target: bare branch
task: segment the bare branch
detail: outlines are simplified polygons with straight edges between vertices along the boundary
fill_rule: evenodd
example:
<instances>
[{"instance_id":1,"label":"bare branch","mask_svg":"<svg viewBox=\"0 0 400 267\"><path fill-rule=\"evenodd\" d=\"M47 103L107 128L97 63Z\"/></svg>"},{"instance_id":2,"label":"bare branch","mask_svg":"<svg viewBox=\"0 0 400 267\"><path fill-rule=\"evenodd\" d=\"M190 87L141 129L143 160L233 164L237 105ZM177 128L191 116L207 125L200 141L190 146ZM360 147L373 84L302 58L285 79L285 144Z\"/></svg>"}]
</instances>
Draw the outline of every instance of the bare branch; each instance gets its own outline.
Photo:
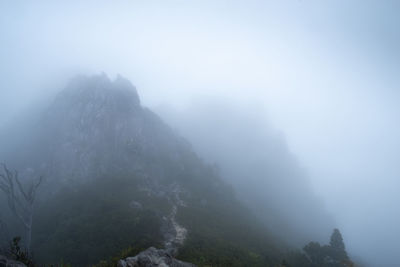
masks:
<instances>
[{"instance_id":1,"label":"bare branch","mask_svg":"<svg viewBox=\"0 0 400 267\"><path fill-rule=\"evenodd\" d=\"M5 164L1 164L3 165L3 168L6 174L7 177L7 181L8 179L9 183L12 183L12 176L13 176L11 172L10 170L9 172L9 170Z\"/></svg>"},{"instance_id":2,"label":"bare branch","mask_svg":"<svg viewBox=\"0 0 400 267\"><path fill-rule=\"evenodd\" d=\"M4 174L0 174L0 190L6 194L9 208L14 215L23 225L25 229L25 233L26 237L25 241L26 243L26 249L29 250L31 238L32 215L33 211L33 204L36 194L36 192L42 181L44 177L40 176L37 182L32 183L27 189L25 189L18 177L18 171L11 172L5 164L1 164L4 170ZM15 188L15 181L18 189Z\"/></svg>"},{"instance_id":3,"label":"bare branch","mask_svg":"<svg viewBox=\"0 0 400 267\"><path fill-rule=\"evenodd\" d=\"M39 187L43 180L43 176L40 176L36 185L35 184L35 189L37 189Z\"/></svg>"},{"instance_id":4,"label":"bare branch","mask_svg":"<svg viewBox=\"0 0 400 267\"><path fill-rule=\"evenodd\" d=\"M20 198L14 196L14 200L17 205L18 203L19 208L23 210L24 213L29 212L29 210L27 206L23 204L23 203ZM16 208L17 210L17 207Z\"/></svg>"},{"instance_id":5,"label":"bare branch","mask_svg":"<svg viewBox=\"0 0 400 267\"><path fill-rule=\"evenodd\" d=\"M14 178L17 183L19 190L27 202L28 200L29 202L29 198L30 199L28 194L25 191L18 177L18 173L16 170L15 173Z\"/></svg>"},{"instance_id":6,"label":"bare branch","mask_svg":"<svg viewBox=\"0 0 400 267\"><path fill-rule=\"evenodd\" d=\"M8 194L9 192L9 186L8 186L4 183L1 181L0 182L0 188L4 193Z\"/></svg>"},{"instance_id":7,"label":"bare branch","mask_svg":"<svg viewBox=\"0 0 400 267\"><path fill-rule=\"evenodd\" d=\"M2 174L0 174L0 178L4 180L4 182L8 183L8 179Z\"/></svg>"}]
</instances>

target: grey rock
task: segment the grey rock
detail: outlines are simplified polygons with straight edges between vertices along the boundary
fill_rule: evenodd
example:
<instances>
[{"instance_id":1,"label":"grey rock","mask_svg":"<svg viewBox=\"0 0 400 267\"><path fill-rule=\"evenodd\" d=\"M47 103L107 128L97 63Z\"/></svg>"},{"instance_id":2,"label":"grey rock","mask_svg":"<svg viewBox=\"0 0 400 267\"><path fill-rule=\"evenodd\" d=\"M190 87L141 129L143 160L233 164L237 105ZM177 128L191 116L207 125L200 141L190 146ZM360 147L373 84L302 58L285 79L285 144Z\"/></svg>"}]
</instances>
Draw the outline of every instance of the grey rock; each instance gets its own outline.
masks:
<instances>
[{"instance_id":1,"label":"grey rock","mask_svg":"<svg viewBox=\"0 0 400 267\"><path fill-rule=\"evenodd\" d=\"M196 265L178 260L172 257L170 253L166 250L162 249L158 249L151 247L144 251L143 251L134 257L129 257L125 259L118 262L118 267L195 267Z\"/></svg>"},{"instance_id":2,"label":"grey rock","mask_svg":"<svg viewBox=\"0 0 400 267\"><path fill-rule=\"evenodd\" d=\"M20 262L8 259L4 256L1 256L0 254L0 267L26 267L26 265Z\"/></svg>"},{"instance_id":3,"label":"grey rock","mask_svg":"<svg viewBox=\"0 0 400 267\"><path fill-rule=\"evenodd\" d=\"M128 175L134 173L136 177L143 176L143 180L149 180L162 181L168 172L163 166L166 159L177 164L190 156L195 157L188 143L180 137L154 113L141 105L139 96L134 86L127 80L119 76L113 82L105 75L98 76L79 76L71 80L64 90L60 91L50 105L40 113L34 123L25 126L15 125L19 132L25 132L30 134L18 137L15 145L7 145L0 141L0 158L4 159L20 170L32 170L28 177L41 175L46 178L44 185L41 189L44 197L52 194L65 187L73 188L92 179L113 176L117 173ZM160 197L165 197L165 192L159 191ZM13 139L6 136L3 140Z\"/></svg>"}]
</instances>

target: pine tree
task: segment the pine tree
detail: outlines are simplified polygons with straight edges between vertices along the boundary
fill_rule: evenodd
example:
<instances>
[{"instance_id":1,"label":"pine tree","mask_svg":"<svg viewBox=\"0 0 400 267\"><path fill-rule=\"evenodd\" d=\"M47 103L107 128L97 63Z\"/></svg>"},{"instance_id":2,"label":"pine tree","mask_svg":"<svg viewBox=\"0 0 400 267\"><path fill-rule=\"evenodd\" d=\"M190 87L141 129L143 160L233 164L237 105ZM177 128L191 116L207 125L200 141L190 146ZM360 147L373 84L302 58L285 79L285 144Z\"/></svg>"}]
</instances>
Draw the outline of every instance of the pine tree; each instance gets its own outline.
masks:
<instances>
[{"instance_id":1,"label":"pine tree","mask_svg":"<svg viewBox=\"0 0 400 267\"><path fill-rule=\"evenodd\" d=\"M334 229L330 239L330 243L331 255L333 259L340 261L348 260L349 259L345 249L345 247L342 236L339 230L338 229Z\"/></svg>"}]
</instances>

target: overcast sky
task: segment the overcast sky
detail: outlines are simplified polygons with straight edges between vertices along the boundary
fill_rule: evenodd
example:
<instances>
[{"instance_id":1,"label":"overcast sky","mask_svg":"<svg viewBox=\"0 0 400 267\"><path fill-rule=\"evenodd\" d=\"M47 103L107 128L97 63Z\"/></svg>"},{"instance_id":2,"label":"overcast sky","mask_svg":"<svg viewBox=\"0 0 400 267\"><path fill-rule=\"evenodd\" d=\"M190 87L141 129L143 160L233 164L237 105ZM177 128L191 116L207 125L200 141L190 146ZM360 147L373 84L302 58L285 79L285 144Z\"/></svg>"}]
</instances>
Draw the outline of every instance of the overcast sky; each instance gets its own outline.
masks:
<instances>
[{"instance_id":1,"label":"overcast sky","mask_svg":"<svg viewBox=\"0 0 400 267\"><path fill-rule=\"evenodd\" d=\"M76 73L99 73L103 71L112 77L119 73L131 80L137 87L145 105L152 107L168 105L182 111L199 97L222 97L242 107L255 106L266 114L270 122L286 136L289 147L308 171L315 191L324 199L326 207L335 217L350 251L361 256L376 266L394 266L399 249L400 229L400 89L400 0L331 0L219 1L215 0L145 1L4 1L0 3L0 127L33 102L60 88L67 77Z\"/></svg>"}]
</instances>

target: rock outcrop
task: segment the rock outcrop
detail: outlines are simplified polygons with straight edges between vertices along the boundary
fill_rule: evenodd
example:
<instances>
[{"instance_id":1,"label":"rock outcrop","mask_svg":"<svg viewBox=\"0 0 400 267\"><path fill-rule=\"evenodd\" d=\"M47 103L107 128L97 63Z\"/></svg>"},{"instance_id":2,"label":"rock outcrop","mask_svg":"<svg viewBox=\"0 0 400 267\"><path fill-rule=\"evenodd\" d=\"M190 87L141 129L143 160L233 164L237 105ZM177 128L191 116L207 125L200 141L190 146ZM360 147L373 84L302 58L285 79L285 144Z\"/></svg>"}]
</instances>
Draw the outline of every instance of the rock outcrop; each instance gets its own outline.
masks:
<instances>
[{"instance_id":1,"label":"rock outcrop","mask_svg":"<svg viewBox=\"0 0 400 267\"><path fill-rule=\"evenodd\" d=\"M28 170L34 171L27 176L41 175L46 177L46 184L54 190L63 186L74 186L95 178L112 173L122 172L141 172L160 180L165 172L155 161L164 161L164 157L179 163L188 156L183 154L190 150L189 145L178 136L155 114L141 105L139 97L135 87L127 80L119 76L114 81L103 75L97 76L79 76L73 79L57 96L32 127L22 132L29 132L29 136L21 137L20 145L0 152L0 158L6 159L9 164L17 167L23 177ZM151 173L147 170L150 161L159 168L151 167Z\"/></svg>"},{"instance_id":2,"label":"rock outcrop","mask_svg":"<svg viewBox=\"0 0 400 267\"><path fill-rule=\"evenodd\" d=\"M26 267L26 265L20 262L8 259L5 257L0 255L0 267Z\"/></svg>"},{"instance_id":3,"label":"rock outcrop","mask_svg":"<svg viewBox=\"0 0 400 267\"><path fill-rule=\"evenodd\" d=\"M167 252L167 250L162 249L158 249L151 247L146 250L140 253L134 257L129 257L125 259L118 262L118 267L195 267L196 265L178 260L172 257L172 255Z\"/></svg>"}]
</instances>

